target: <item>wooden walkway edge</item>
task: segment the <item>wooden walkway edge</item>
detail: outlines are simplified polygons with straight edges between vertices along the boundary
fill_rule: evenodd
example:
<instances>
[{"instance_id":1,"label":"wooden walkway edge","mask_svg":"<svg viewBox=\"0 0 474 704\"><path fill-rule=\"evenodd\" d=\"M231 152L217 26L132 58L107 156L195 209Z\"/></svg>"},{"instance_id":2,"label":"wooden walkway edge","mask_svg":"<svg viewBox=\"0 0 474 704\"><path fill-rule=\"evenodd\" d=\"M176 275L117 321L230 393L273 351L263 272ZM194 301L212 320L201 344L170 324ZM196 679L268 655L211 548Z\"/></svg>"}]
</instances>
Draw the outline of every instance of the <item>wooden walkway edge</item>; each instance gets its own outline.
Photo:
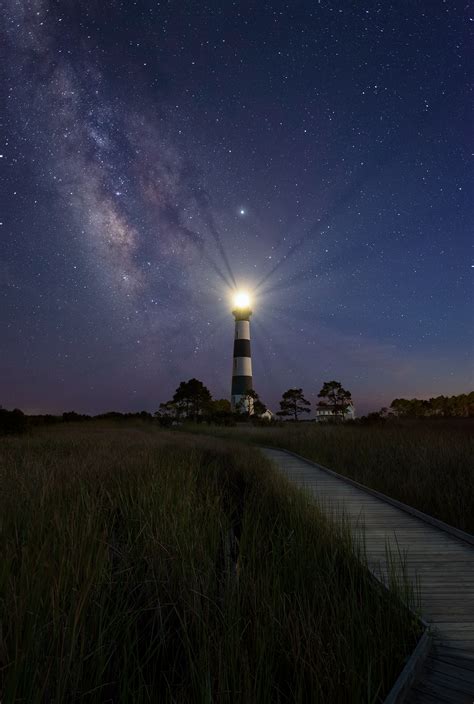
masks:
<instances>
[{"instance_id":1,"label":"wooden walkway edge","mask_svg":"<svg viewBox=\"0 0 474 704\"><path fill-rule=\"evenodd\" d=\"M423 666L427 658L432 646L432 638L427 624L423 623L424 630L415 648L385 699L384 704L400 704L406 701L409 692L419 677Z\"/></svg>"},{"instance_id":2,"label":"wooden walkway edge","mask_svg":"<svg viewBox=\"0 0 474 704\"><path fill-rule=\"evenodd\" d=\"M393 702L405 701L409 704L474 704L474 538L466 534L424 514L363 486L318 464L287 451L273 448L261 448L262 452L294 483L309 490L323 507L327 507L335 517L343 513L355 535L363 540L370 569L383 582L390 568L387 564L387 546L402 558L406 575L418 585L422 618L430 625L433 647L426 658L426 641L421 649L426 660L418 676L407 693L408 682L416 675L415 651L411 660L411 672L404 672L405 681L394 683L400 690Z\"/></svg>"}]
</instances>

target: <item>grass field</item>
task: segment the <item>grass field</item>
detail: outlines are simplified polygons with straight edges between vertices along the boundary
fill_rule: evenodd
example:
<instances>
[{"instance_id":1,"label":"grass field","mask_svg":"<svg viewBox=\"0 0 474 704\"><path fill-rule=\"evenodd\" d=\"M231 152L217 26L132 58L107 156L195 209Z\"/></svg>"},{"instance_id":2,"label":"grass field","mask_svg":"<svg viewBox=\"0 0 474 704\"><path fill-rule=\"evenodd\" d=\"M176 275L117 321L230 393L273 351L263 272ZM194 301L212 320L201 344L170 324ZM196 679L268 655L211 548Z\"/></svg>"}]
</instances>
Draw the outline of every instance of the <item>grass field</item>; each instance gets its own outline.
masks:
<instances>
[{"instance_id":1,"label":"grass field","mask_svg":"<svg viewBox=\"0 0 474 704\"><path fill-rule=\"evenodd\" d=\"M196 431L258 444L282 447L320 463L363 484L399 500L465 531L474 533L474 423L459 421L422 422L409 423L387 423L383 425L347 425L286 424L268 429L248 426L232 428L210 428L195 426Z\"/></svg>"},{"instance_id":2,"label":"grass field","mask_svg":"<svg viewBox=\"0 0 474 704\"><path fill-rule=\"evenodd\" d=\"M254 703L286 702L382 702L418 637L418 624L399 602L376 584L361 563L348 531L331 523L306 495L288 485L254 449L202 436L169 433L145 425L112 427L96 422L43 429L28 437L0 439L0 701L5 702L230 702Z\"/></svg>"}]
</instances>

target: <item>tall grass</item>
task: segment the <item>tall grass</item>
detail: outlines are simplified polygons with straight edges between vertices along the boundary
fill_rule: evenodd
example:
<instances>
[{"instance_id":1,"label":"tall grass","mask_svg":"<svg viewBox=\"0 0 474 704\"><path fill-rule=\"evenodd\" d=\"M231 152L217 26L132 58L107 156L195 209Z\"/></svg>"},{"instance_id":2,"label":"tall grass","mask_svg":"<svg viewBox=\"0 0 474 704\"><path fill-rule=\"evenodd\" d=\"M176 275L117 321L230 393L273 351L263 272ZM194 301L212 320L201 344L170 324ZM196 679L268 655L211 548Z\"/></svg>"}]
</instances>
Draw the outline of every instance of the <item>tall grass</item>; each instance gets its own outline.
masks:
<instances>
[{"instance_id":1,"label":"tall grass","mask_svg":"<svg viewBox=\"0 0 474 704\"><path fill-rule=\"evenodd\" d=\"M26 439L3 439L0 444L0 698L4 702L259 702L379 702L386 695L419 633L413 617L374 582L360 562L348 530L331 522L304 493L292 488L253 449L209 439L130 428L118 430L89 425L85 427L47 430Z\"/></svg>"},{"instance_id":2,"label":"tall grass","mask_svg":"<svg viewBox=\"0 0 474 704\"><path fill-rule=\"evenodd\" d=\"M290 424L268 429L250 427L206 430L218 435L285 448L322 464L361 483L468 532L474 533L474 436L472 424L461 422L427 422L401 424L387 423L382 426L342 425Z\"/></svg>"}]
</instances>

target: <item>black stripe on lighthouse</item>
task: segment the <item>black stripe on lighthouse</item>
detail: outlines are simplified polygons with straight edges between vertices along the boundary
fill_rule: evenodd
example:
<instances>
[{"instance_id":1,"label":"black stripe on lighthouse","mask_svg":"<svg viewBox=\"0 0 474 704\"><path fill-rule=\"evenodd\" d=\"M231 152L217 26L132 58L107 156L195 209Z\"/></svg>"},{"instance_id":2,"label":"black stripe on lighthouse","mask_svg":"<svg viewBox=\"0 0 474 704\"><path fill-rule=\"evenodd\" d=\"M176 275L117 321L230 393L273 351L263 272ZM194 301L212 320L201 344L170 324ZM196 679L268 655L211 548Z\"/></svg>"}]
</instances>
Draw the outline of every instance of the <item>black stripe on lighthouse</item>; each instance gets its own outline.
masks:
<instances>
[{"instance_id":1,"label":"black stripe on lighthouse","mask_svg":"<svg viewBox=\"0 0 474 704\"><path fill-rule=\"evenodd\" d=\"M232 396L238 396L243 395L252 388L252 376L232 376L232 388L231 392Z\"/></svg>"},{"instance_id":2,"label":"black stripe on lighthouse","mask_svg":"<svg viewBox=\"0 0 474 704\"><path fill-rule=\"evenodd\" d=\"M250 336L250 317L252 313L249 307L244 308L237 308L233 313L235 320L235 329L231 394L231 400L232 410L244 411L247 403L251 403L246 396L248 391L253 388ZM253 405L248 409L251 415L253 409ZM240 407L241 401L244 401L244 406Z\"/></svg>"},{"instance_id":3,"label":"black stripe on lighthouse","mask_svg":"<svg viewBox=\"0 0 474 704\"><path fill-rule=\"evenodd\" d=\"M235 339L234 344L234 355L233 353L234 358L241 357L251 357L250 339Z\"/></svg>"}]
</instances>

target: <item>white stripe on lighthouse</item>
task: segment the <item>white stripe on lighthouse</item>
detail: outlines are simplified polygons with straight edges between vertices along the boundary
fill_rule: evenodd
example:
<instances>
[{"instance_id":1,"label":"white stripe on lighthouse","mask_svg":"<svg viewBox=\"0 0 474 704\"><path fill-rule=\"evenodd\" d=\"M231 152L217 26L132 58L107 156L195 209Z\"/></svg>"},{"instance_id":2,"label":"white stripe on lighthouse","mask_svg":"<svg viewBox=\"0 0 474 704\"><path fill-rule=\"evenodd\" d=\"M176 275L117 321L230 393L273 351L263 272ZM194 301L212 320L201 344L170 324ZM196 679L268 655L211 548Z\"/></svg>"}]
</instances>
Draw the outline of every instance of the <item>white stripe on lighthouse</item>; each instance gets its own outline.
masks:
<instances>
[{"instance_id":1,"label":"white stripe on lighthouse","mask_svg":"<svg viewBox=\"0 0 474 704\"><path fill-rule=\"evenodd\" d=\"M252 376L252 366L250 357L236 357L233 361L233 376Z\"/></svg>"},{"instance_id":2,"label":"white stripe on lighthouse","mask_svg":"<svg viewBox=\"0 0 474 704\"><path fill-rule=\"evenodd\" d=\"M250 331L250 318L252 311L248 307L234 310L235 326L234 351L232 373L231 404L232 410L253 412L253 403L248 399L247 394L252 387L252 371L251 354ZM245 401L244 407L240 408L239 405L239 401Z\"/></svg>"},{"instance_id":3,"label":"white stripe on lighthouse","mask_svg":"<svg viewBox=\"0 0 474 704\"><path fill-rule=\"evenodd\" d=\"M249 321L243 320L238 320L235 324L235 339L245 339L250 340L250 325Z\"/></svg>"}]
</instances>

